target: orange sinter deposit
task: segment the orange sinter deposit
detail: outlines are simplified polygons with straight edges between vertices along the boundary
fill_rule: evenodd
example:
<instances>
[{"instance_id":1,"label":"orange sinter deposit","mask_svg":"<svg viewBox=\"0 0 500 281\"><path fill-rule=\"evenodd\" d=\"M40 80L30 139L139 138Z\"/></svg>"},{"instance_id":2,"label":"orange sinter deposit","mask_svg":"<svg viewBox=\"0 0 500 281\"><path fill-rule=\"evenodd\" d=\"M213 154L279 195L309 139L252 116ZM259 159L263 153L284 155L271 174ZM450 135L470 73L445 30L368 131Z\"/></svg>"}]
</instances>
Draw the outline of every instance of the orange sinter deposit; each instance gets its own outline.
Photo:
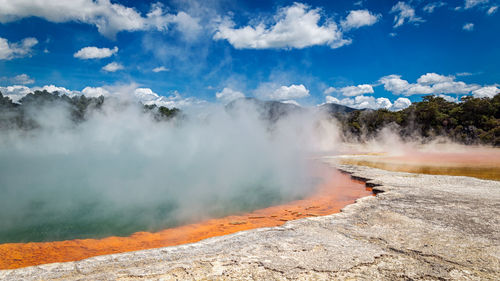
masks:
<instances>
[{"instance_id":1,"label":"orange sinter deposit","mask_svg":"<svg viewBox=\"0 0 500 281\"><path fill-rule=\"evenodd\" d=\"M435 148L431 150L422 150L412 149L401 151L396 154L362 155L354 155L339 158L341 164L349 164L360 165L394 171L442 175L467 176L493 180L500 180L500 149L496 148L467 146L457 146L452 149L447 149L443 146L441 150Z\"/></svg>"},{"instance_id":2,"label":"orange sinter deposit","mask_svg":"<svg viewBox=\"0 0 500 281\"><path fill-rule=\"evenodd\" d=\"M342 174L336 170L328 169L328 174L324 183L317 187L315 193L305 199L294 201L289 203L258 210L249 213L208 220L198 223L181 226L153 233L145 232L138 232L128 237L109 237L102 239L84 239L50 242L24 243L9 243L0 245L0 269L11 269L48 263L74 261L94 256L169 246L196 242L206 238L234 233L239 231L264 227L278 226L283 224L287 221L306 217L327 215L338 212L345 206L352 203L358 198L371 195L372 191L362 182L352 180L349 175Z\"/></svg>"}]
</instances>

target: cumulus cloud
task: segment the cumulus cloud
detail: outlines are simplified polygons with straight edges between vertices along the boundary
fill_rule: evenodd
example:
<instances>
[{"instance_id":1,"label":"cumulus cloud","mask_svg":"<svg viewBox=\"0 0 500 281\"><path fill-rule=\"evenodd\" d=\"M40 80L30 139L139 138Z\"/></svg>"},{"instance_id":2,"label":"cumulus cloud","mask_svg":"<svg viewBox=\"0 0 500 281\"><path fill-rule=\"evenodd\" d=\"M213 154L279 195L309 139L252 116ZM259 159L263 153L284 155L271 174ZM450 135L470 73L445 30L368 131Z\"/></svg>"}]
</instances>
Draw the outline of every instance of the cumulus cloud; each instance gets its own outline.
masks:
<instances>
[{"instance_id":1,"label":"cumulus cloud","mask_svg":"<svg viewBox=\"0 0 500 281\"><path fill-rule=\"evenodd\" d=\"M151 88L140 87L134 83L129 84L109 85L99 87L94 87L86 86L82 91L66 89L68 88L52 85L46 85L42 87L32 87L32 88L22 85L16 85L4 87L0 87L0 91L5 96L11 98L14 102L18 102L24 96L35 91L46 91L52 93L64 94L71 97L74 96L83 95L89 97L97 97L101 96L110 97L116 97L125 101L140 102L144 104L150 105L154 104L160 106L183 108L187 108L193 106L205 104L207 101L191 97L184 98L175 90L171 96L163 96L156 93Z\"/></svg>"},{"instance_id":2,"label":"cumulus cloud","mask_svg":"<svg viewBox=\"0 0 500 281\"><path fill-rule=\"evenodd\" d=\"M182 108L187 108L201 105L206 104L206 101L192 97L182 97L176 90L169 96L161 96L151 91L147 91L147 94L143 90L138 92L136 90L135 93L137 99L145 104L155 104L159 106L165 106L170 108L174 107L184 109Z\"/></svg>"},{"instance_id":3,"label":"cumulus cloud","mask_svg":"<svg viewBox=\"0 0 500 281\"><path fill-rule=\"evenodd\" d=\"M13 77L0 77L0 81L5 81L9 83L16 84L25 85L32 84L36 81L29 76L30 75L25 74L21 74Z\"/></svg>"},{"instance_id":4,"label":"cumulus cloud","mask_svg":"<svg viewBox=\"0 0 500 281\"><path fill-rule=\"evenodd\" d=\"M10 60L16 58L20 58L24 57L31 56L32 49L38 42L37 38L30 37L26 38L19 42L14 43L10 42L6 39L0 37L0 60Z\"/></svg>"},{"instance_id":5,"label":"cumulus cloud","mask_svg":"<svg viewBox=\"0 0 500 281\"><path fill-rule=\"evenodd\" d=\"M358 109L378 109L383 108L387 109L391 107L392 103L386 98L376 98L372 96L357 96L353 98L348 98L340 99L330 96L326 96L326 103L334 103Z\"/></svg>"},{"instance_id":6,"label":"cumulus cloud","mask_svg":"<svg viewBox=\"0 0 500 281\"><path fill-rule=\"evenodd\" d=\"M272 20L258 22L255 24L237 28L232 20L227 18L221 21L213 38L216 40L226 40L233 46L238 49L266 49L273 48L278 49L299 48L299 49L316 45L327 45L333 48L338 48L351 43L351 39L344 39L342 31L339 30L336 23L328 19L325 20L323 24L319 24L321 17L319 8L313 9L307 5L299 3L294 3L293 5L279 9L277 13ZM270 26L265 23L270 21L274 22Z\"/></svg>"},{"instance_id":7,"label":"cumulus cloud","mask_svg":"<svg viewBox=\"0 0 500 281\"><path fill-rule=\"evenodd\" d=\"M242 92L231 89L226 87L221 92L217 92L216 95L217 100L219 100L224 103L228 103L232 101L237 99L244 98L245 96Z\"/></svg>"},{"instance_id":8,"label":"cumulus cloud","mask_svg":"<svg viewBox=\"0 0 500 281\"><path fill-rule=\"evenodd\" d=\"M181 108L186 108L207 103L203 100L191 97L182 97L176 90L169 96L160 95L153 91L151 88L141 87L134 83L129 84L119 85L108 85L101 87L86 87L80 93L90 97L106 96L104 97L117 97L123 100L129 100L133 102L140 102L147 105L165 106L170 108L174 107Z\"/></svg>"},{"instance_id":9,"label":"cumulus cloud","mask_svg":"<svg viewBox=\"0 0 500 281\"><path fill-rule=\"evenodd\" d=\"M111 72L116 72L116 71L124 69L123 65L119 63L115 62L112 62L106 65L102 68L104 71Z\"/></svg>"},{"instance_id":10,"label":"cumulus cloud","mask_svg":"<svg viewBox=\"0 0 500 281\"><path fill-rule=\"evenodd\" d=\"M333 103L342 105L357 109L375 109L373 110L382 109L387 109L393 111L397 111L406 108L411 105L411 101L406 98L398 98L393 104L389 99L384 97L376 98L372 96L357 96L353 98L344 98L339 100L338 98L331 96L326 96L326 103Z\"/></svg>"},{"instance_id":11,"label":"cumulus cloud","mask_svg":"<svg viewBox=\"0 0 500 281\"><path fill-rule=\"evenodd\" d=\"M474 24L472 23L468 23L464 24L462 28L464 29L462 30L469 31L473 31L474 27Z\"/></svg>"},{"instance_id":12,"label":"cumulus cloud","mask_svg":"<svg viewBox=\"0 0 500 281\"><path fill-rule=\"evenodd\" d=\"M154 69L152 71L156 73L160 72L164 72L169 71L169 69L163 66L159 66L161 67L152 68Z\"/></svg>"},{"instance_id":13,"label":"cumulus cloud","mask_svg":"<svg viewBox=\"0 0 500 281\"><path fill-rule=\"evenodd\" d=\"M65 94L69 96L73 96L81 93L76 91L69 90L63 87L58 87L54 85L46 85L42 87L32 87L32 88L22 85L11 85L13 86L0 87L0 92L5 96L9 97L13 102L17 102L26 95L35 91L47 91L52 93L56 92L60 94Z\"/></svg>"},{"instance_id":14,"label":"cumulus cloud","mask_svg":"<svg viewBox=\"0 0 500 281\"><path fill-rule=\"evenodd\" d=\"M474 90L480 88L480 86L473 84L467 84L461 81L455 81L455 76L445 76L434 73L428 73L417 79L417 83L410 83L406 80L402 79L400 75L390 75L382 77L379 81L384 85L384 89L398 95L402 94L407 96L425 94L467 94Z\"/></svg>"},{"instance_id":15,"label":"cumulus cloud","mask_svg":"<svg viewBox=\"0 0 500 281\"><path fill-rule=\"evenodd\" d=\"M494 85L492 86L486 86L473 91L472 92L473 96L479 98L484 98L486 97L491 98L500 93L500 88L498 88L498 85Z\"/></svg>"},{"instance_id":16,"label":"cumulus cloud","mask_svg":"<svg viewBox=\"0 0 500 281\"><path fill-rule=\"evenodd\" d=\"M64 87L61 87L53 85L46 85L42 87L34 87L30 89L33 91L38 91L36 90L42 91L46 91L52 93L58 92L60 95L64 94L70 96L80 95L80 92L70 90Z\"/></svg>"},{"instance_id":17,"label":"cumulus cloud","mask_svg":"<svg viewBox=\"0 0 500 281\"><path fill-rule=\"evenodd\" d=\"M118 52L118 48L116 45L113 49L105 48L101 48L90 46L89 47L85 47L81 49L77 52L74 55L75 58L84 59L98 59L110 57L116 53Z\"/></svg>"},{"instance_id":18,"label":"cumulus cloud","mask_svg":"<svg viewBox=\"0 0 500 281\"><path fill-rule=\"evenodd\" d=\"M441 1L437 2L433 2L428 4L423 7L423 11L427 12L428 13L433 13L435 9L446 5L446 3Z\"/></svg>"},{"instance_id":19,"label":"cumulus cloud","mask_svg":"<svg viewBox=\"0 0 500 281\"><path fill-rule=\"evenodd\" d=\"M410 106L411 105L411 101L407 98L399 97L401 98L396 99L393 104L391 108L391 110L396 111L404 109Z\"/></svg>"},{"instance_id":20,"label":"cumulus cloud","mask_svg":"<svg viewBox=\"0 0 500 281\"><path fill-rule=\"evenodd\" d=\"M426 85L430 85L440 83L448 82L452 82L455 78L452 76L447 76L441 75L434 73L428 73L424 75L423 75L417 79L417 81L419 84Z\"/></svg>"},{"instance_id":21,"label":"cumulus cloud","mask_svg":"<svg viewBox=\"0 0 500 281\"><path fill-rule=\"evenodd\" d=\"M440 97L444 99L449 102L453 102L457 103L459 101L458 98L459 97L454 97L447 95L439 94L438 97Z\"/></svg>"},{"instance_id":22,"label":"cumulus cloud","mask_svg":"<svg viewBox=\"0 0 500 281\"><path fill-rule=\"evenodd\" d=\"M487 11L488 16L489 15L493 15L498 10L498 6L494 6L490 7Z\"/></svg>"},{"instance_id":23,"label":"cumulus cloud","mask_svg":"<svg viewBox=\"0 0 500 281\"><path fill-rule=\"evenodd\" d=\"M360 84L362 85L353 86L349 86L341 88L337 88L331 87L327 88L324 92L326 94L330 94L336 92L341 93L345 96L356 96L364 94L374 93L374 91L372 85L366 84Z\"/></svg>"},{"instance_id":24,"label":"cumulus cloud","mask_svg":"<svg viewBox=\"0 0 500 281\"><path fill-rule=\"evenodd\" d=\"M411 6L404 2L399 2L395 5L394 5L390 11L391 14L395 14L394 21L394 26L392 27L396 28L402 26L405 22L408 23L412 23L417 24L424 21L422 18L417 16L414 9Z\"/></svg>"},{"instance_id":25,"label":"cumulus cloud","mask_svg":"<svg viewBox=\"0 0 500 281\"><path fill-rule=\"evenodd\" d=\"M110 92L107 90L101 87L86 87L81 91L82 93L82 94L88 97L93 97L106 96L104 97L110 96Z\"/></svg>"},{"instance_id":26,"label":"cumulus cloud","mask_svg":"<svg viewBox=\"0 0 500 281\"><path fill-rule=\"evenodd\" d=\"M31 92L31 90L29 87L21 85L12 85L14 86L0 87L0 92L5 96L9 97L13 102L17 102L23 97Z\"/></svg>"},{"instance_id":27,"label":"cumulus cloud","mask_svg":"<svg viewBox=\"0 0 500 281\"><path fill-rule=\"evenodd\" d=\"M28 0L18 0L14 1L4 0L0 0L0 23L6 23L29 17L39 17L51 22L60 23L73 21L92 25L96 26L99 32L104 35L113 38L119 31L132 31L152 29L156 29L160 31L166 31L169 25L173 24L177 25L180 31L192 32L198 28L195 24L196 20L184 12L173 14L166 13L160 4L153 4L149 13L144 17L137 10L117 3L113 3L109 0L77 0L71 1L49 0L42 1Z\"/></svg>"},{"instance_id":28,"label":"cumulus cloud","mask_svg":"<svg viewBox=\"0 0 500 281\"><path fill-rule=\"evenodd\" d=\"M287 100L292 99L303 98L309 96L309 90L302 84L298 85L282 86L271 92L270 92L266 95L268 99L275 100Z\"/></svg>"},{"instance_id":29,"label":"cumulus cloud","mask_svg":"<svg viewBox=\"0 0 500 281\"><path fill-rule=\"evenodd\" d=\"M344 30L348 30L362 27L363 26L370 26L374 24L378 21L381 16L382 15L377 15L373 14L368 10L351 10L346 18L346 19L341 22L341 25Z\"/></svg>"},{"instance_id":30,"label":"cumulus cloud","mask_svg":"<svg viewBox=\"0 0 500 281\"><path fill-rule=\"evenodd\" d=\"M465 3L464 7L465 9L469 9L479 5L485 4L489 3L489 0L465 0Z\"/></svg>"}]
</instances>

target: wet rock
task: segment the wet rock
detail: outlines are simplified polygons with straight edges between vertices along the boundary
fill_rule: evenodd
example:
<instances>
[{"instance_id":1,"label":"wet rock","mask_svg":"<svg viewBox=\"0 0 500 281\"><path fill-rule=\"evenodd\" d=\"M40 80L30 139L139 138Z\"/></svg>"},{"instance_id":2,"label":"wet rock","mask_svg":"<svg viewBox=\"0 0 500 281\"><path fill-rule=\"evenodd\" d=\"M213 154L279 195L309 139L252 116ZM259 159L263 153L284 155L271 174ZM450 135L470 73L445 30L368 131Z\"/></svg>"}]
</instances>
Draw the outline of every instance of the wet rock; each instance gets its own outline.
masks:
<instances>
[{"instance_id":1,"label":"wet rock","mask_svg":"<svg viewBox=\"0 0 500 281\"><path fill-rule=\"evenodd\" d=\"M367 280L499 280L500 273L500 182L464 177L421 175L386 171L365 167L343 165L338 167L358 178L364 178L379 191L377 196L365 197L346 207L339 214L289 221L283 226L245 231L225 236L212 238L193 244L96 257L76 262L44 265L14 270L0 271L0 279L11 280L180 280L270 279Z\"/></svg>"}]
</instances>

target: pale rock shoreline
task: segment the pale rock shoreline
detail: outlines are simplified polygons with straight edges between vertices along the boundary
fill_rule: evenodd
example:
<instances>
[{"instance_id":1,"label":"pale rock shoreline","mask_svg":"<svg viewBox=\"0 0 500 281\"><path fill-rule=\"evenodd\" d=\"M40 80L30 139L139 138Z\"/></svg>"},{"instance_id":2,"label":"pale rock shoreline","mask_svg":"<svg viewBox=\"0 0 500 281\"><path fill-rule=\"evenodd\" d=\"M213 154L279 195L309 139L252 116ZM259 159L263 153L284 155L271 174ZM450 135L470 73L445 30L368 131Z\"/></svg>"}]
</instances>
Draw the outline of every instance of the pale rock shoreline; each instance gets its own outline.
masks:
<instances>
[{"instance_id":1,"label":"pale rock shoreline","mask_svg":"<svg viewBox=\"0 0 500 281\"><path fill-rule=\"evenodd\" d=\"M291 221L282 226L250 230L224 236L207 239L197 243L149 250L95 257L75 262L50 264L19 269L0 271L0 280L226 280L274 279L278 280L297 279L334 280L500 280L500 182L465 177L428 175L393 172L360 166L338 165L339 169L352 174L355 178L367 180L367 184L373 186L379 195L361 198L354 204L345 207L341 213Z\"/></svg>"}]
</instances>

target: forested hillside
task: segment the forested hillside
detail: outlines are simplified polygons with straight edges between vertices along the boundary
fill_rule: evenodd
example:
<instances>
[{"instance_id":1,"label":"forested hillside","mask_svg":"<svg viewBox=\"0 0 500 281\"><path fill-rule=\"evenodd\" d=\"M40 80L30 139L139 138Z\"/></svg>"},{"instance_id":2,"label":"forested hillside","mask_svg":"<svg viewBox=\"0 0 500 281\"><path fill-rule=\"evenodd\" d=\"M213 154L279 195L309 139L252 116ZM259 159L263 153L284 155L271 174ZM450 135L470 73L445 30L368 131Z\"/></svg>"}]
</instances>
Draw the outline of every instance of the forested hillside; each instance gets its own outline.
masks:
<instances>
[{"instance_id":1,"label":"forested hillside","mask_svg":"<svg viewBox=\"0 0 500 281\"><path fill-rule=\"evenodd\" d=\"M440 97L432 96L425 96L421 102L414 103L406 109L394 112L383 109L375 110L358 110L345 114L337 114L333 116L340 121L344 135L348 138L363 140L376 136L384 127L391 126L398 132L402 138L408 140L420 138L424 141L433 139L440 136L445 137L457 142L467 144L486 144L500 146L500 93L492 98L476 98L469 96L465 97L458 103L450 102Z\"/></svg>"},{"instance_id":2,"label":"forested hillside","mask_svg":"<svg viewBox=\"0 0 500 281\"><path fill-rule=\"evenodd\" d=\"M84 95L71 97L64 95L60 95L56 93L50 93L46 91L36 91L25 96L17 103L13 103L10 98L3 96L0 91L0 129L33 129L38 127L38 123L36 119L36 111L45 108L55 109L58 108L65 108L69 113L69 118L76 124L85 121L90 111L96 110L100 110L107 99L103 96L95 97L85 97ZM168 120L180 113L179 109L175 108L170 109L163 106L136 104L146 112L151 114L152 118L157 121Z\"/></svg>"},{"instance_id":3,"label":"forested hillside","mask_svg":"<svg viewBox=\"0 0 500 281\"><path fill-rule=\"evenodd\" d=\"M334 108L322 106L317 109L338 120L340 124L345 141L364 141L377 136L383 128L389 127L398 133L405 140L417 140L428 141L440 137L445 137L453 141L466 144L484 144L496 146L500 146L500 93L492 98L476 98L469 96L465 97L458 103L450 102L440 97L434 96L425 96L421 102L414 103L406 109L394 112L385 109L373 110L356 110L338 105ZM89 111L99 110L107 100L102 96L96 98L81 96L70 97L44 91L36 91L22 98L18 103L14 103L0 93L0 129L14 128L29 129L37 128L37 121L33 116L32 111L45 106L63 106L69 111L71 120L76 124L84 121ZM250 103L257 107L263 119L274 122L280 118L284 118L291 112L303 112L298 106L276 102L269 102L252 99L244 99L239 102ZM140 107L157 121L165 121L182 113L179 109L153 105L145 105L138 103ZM237 103L233 102L226 106L226 110L233 111Z\"/></svg>"}]
</instances>

